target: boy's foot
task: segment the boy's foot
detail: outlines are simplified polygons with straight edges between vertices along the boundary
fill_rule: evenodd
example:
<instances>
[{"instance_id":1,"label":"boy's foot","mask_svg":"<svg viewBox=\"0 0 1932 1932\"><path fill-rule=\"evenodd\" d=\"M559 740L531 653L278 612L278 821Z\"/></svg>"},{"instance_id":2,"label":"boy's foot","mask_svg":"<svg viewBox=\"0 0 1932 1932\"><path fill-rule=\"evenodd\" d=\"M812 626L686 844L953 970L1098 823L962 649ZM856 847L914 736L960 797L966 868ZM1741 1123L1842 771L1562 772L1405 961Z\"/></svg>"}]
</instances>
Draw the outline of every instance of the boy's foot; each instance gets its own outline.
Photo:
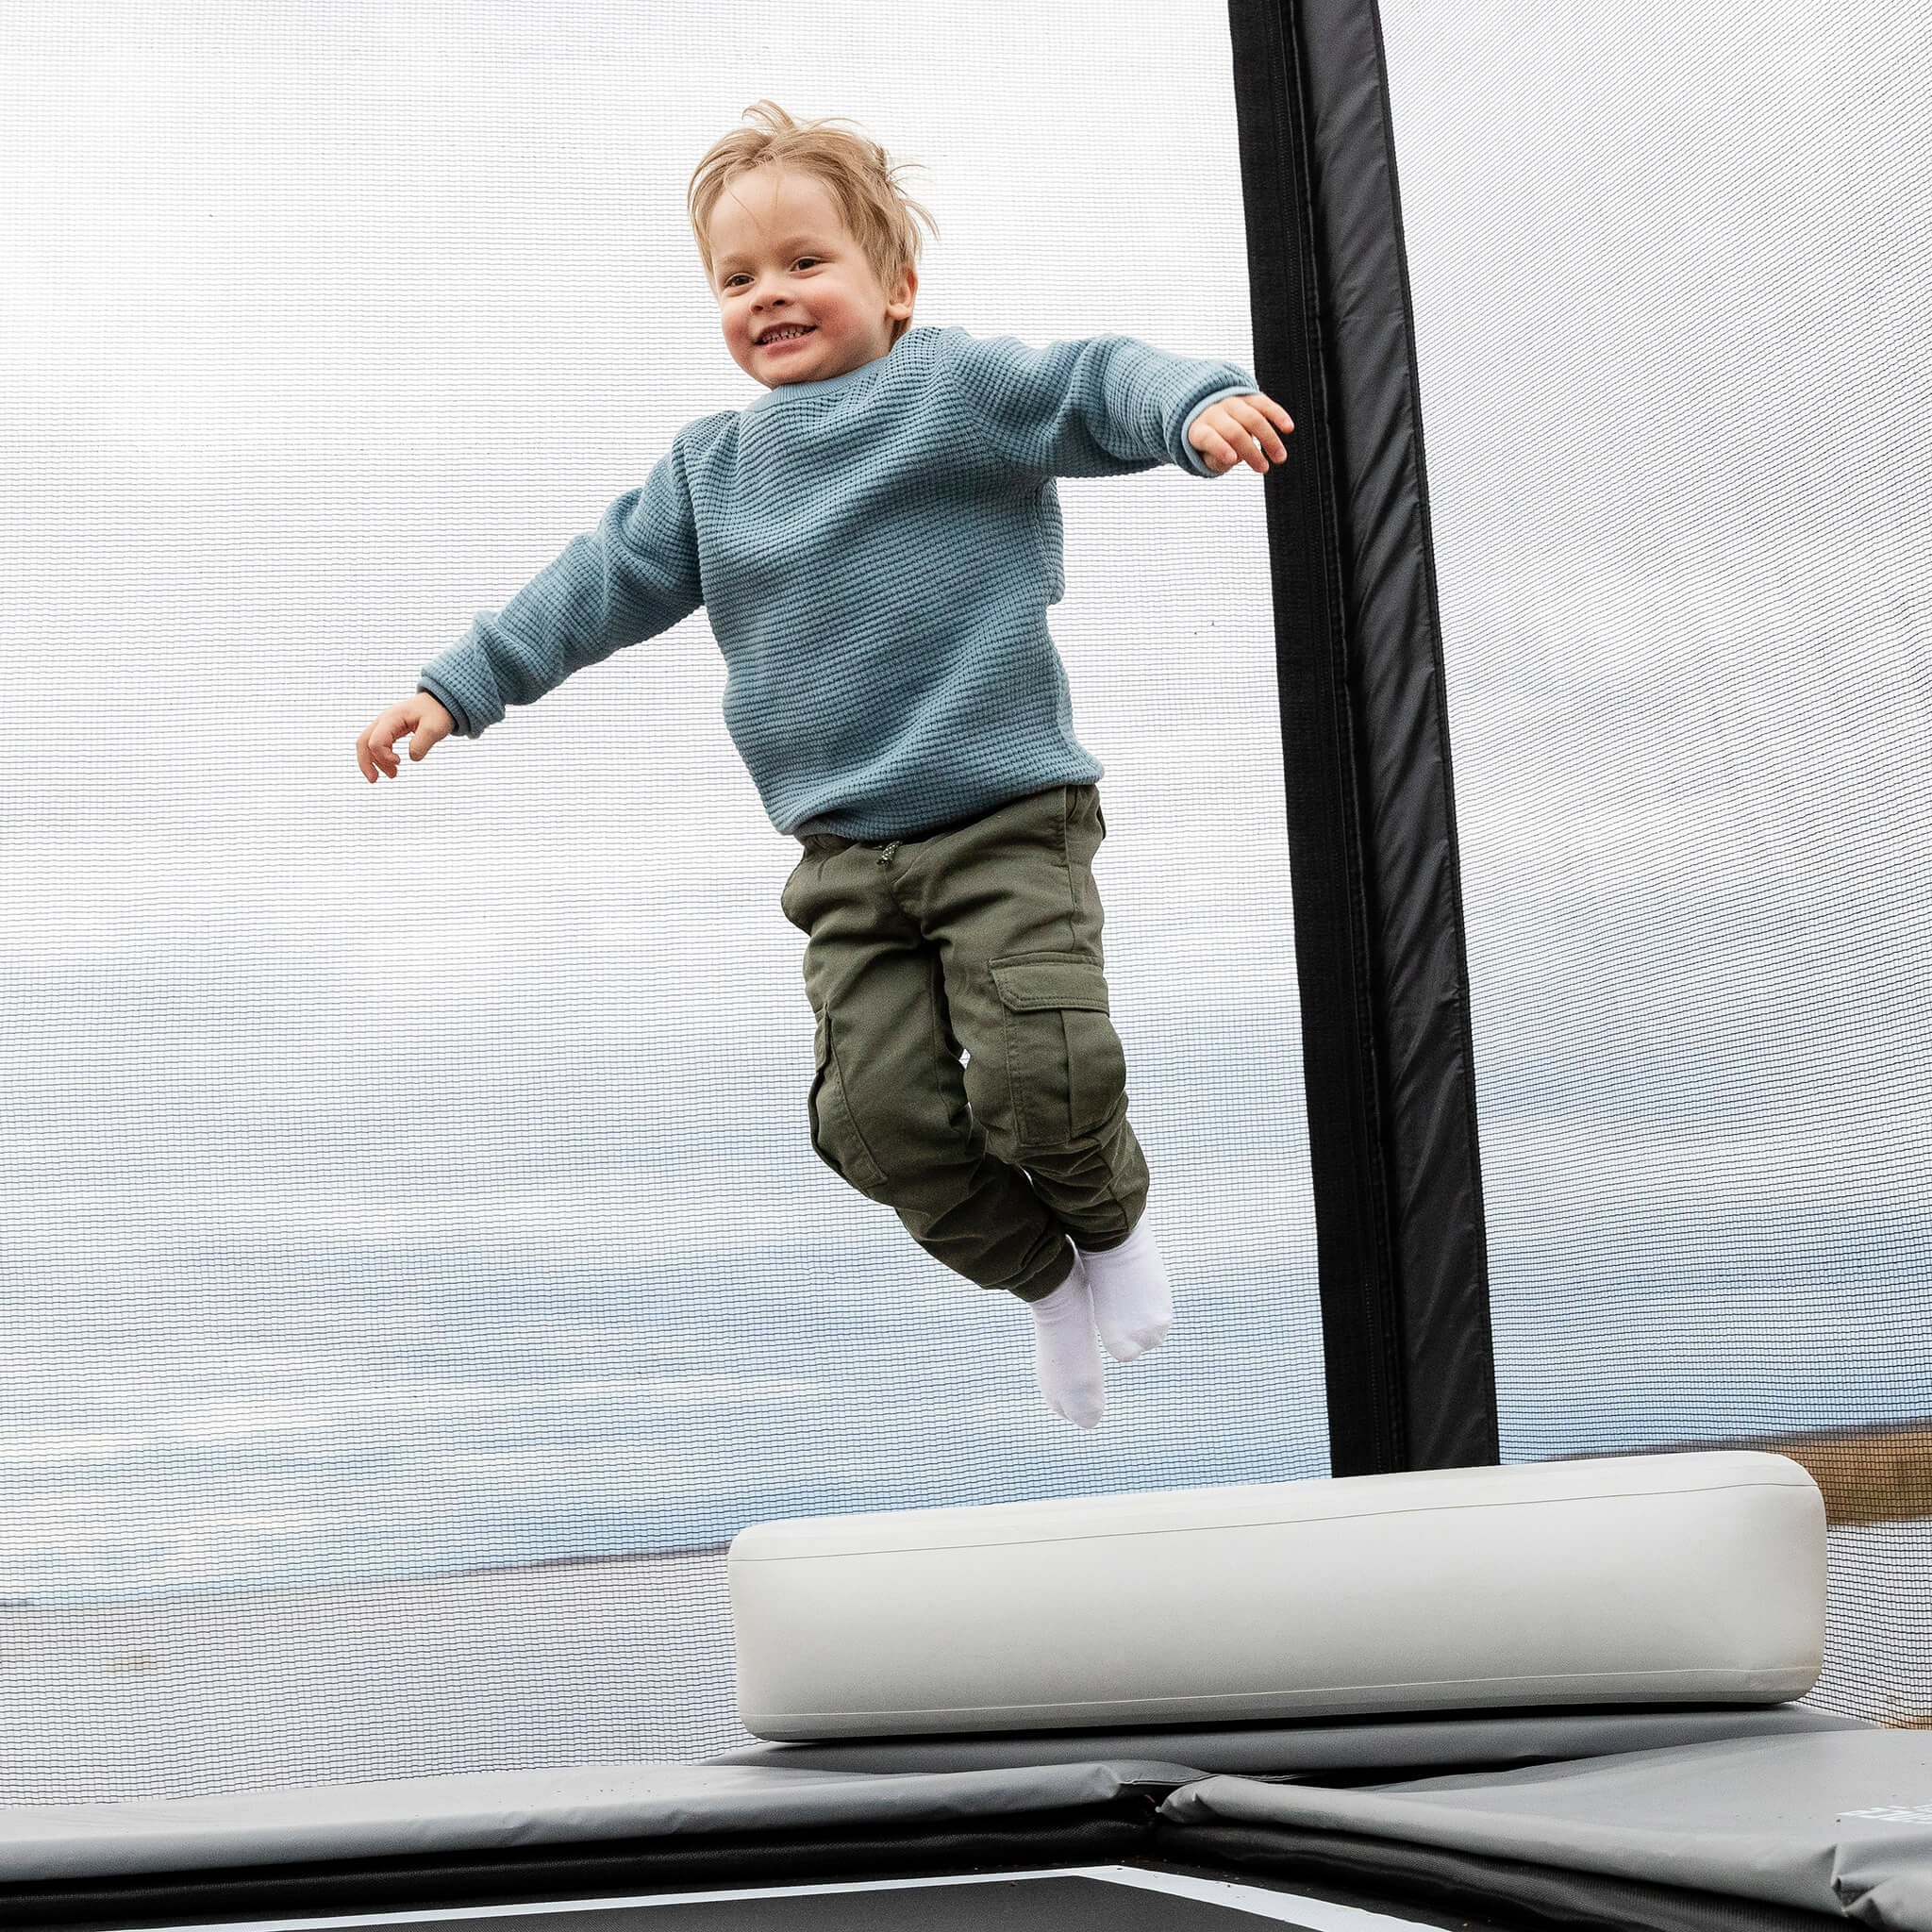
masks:
<instances>
[{"instance_id":1,"label":"boy's foot","mask_svg":"<svg viewBox=\"0 0 1932 1932\"><path fill-rule=\"evenodd\" d=\"M1172 1295L1166 1268L1144 1212L1125 1243L1101 1253L1079 1250L1100 1339L1114 1359L1126 1362L1157 1346L1166 1337L1173 1320Z\"/></svg>"},{"instance_id":2,"label":"boy's foot","mask_svg":"<svg viewBox=\"0 0 1932 1932\"><path fill-rule=\"evenodd\" d=\"M1103 1366L1095 1341L1092 1305L1077 1248L1074 1269L1060 1285L1044 1297L1028 1303L1036 1324L1036 1380L1042 1395L1053 1411L1085 1430L1098 1425L1104 1411Z\"/></svg>"}]
</instances>

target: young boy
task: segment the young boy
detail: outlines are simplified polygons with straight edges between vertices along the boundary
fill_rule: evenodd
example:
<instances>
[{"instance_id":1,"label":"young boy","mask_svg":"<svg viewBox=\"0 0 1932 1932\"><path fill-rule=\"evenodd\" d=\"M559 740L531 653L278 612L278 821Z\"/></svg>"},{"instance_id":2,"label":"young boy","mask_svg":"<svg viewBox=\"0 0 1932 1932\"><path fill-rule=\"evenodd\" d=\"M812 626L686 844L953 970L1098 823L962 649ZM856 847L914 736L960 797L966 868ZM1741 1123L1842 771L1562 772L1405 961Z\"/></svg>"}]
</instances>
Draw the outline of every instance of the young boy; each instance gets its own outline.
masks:
<instances>
[{"instance_id":1,"label":"young boy","mask_svg":"<svg viewBox=\"0 0 1932 1932\"><path fill-rule=\"evenodd\" d=\"M1232 363L1178 359L1121 335L1030 347L911 324L921 241L884 150L826 122L801 124L766 101L765 131L738 130L714 145L691 178L691 223L733 359L770 393L687 425L651 473L510 600L423 670L417 694L382 713L357 741L363 776L396 775L395 740L408 734L412 762L452 731L471 738L618 648L661 633L703 604L728 665L724 719L775 826L802 844L780 908L808 939L803 973L815 1021L815 1071L807 1108L814 1150L848 1185L893 1208L917 1243L954 1272L1025 1301L1036 1322L1036 1378L1049 1407L1083 1429L1098 1424L1105 1403L1098 1339L1122 1362L1157 1346L1173 1319L1168 1275L1144 1214L1150 1176L1126 1114L1124 1054L1110 1021L1092 860L1107 831L1095 783L1105 770L1073 737L1068 685L1043 614L1064 591L1056 475L1118 475L1174 462L1199 475L1284 459L1291 419Z\"/></svg>"}]
</instances>

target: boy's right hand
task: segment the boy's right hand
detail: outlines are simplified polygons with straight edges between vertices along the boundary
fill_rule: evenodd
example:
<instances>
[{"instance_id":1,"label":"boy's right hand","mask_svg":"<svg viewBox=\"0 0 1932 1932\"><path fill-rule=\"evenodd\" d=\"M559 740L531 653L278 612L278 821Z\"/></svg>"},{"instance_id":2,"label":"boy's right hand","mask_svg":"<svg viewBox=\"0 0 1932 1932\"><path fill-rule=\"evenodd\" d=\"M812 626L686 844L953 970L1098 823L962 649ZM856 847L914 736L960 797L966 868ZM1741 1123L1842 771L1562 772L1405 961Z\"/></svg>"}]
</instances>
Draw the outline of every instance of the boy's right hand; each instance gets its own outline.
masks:
<instances>
[{"instance_id":1,"label":"boy's right hand","mask_svg":"<svg viewBox=\"0 0 1932 1932\"><path fill-rule=\"evenodd\" d=\"M443 706L426 692L418 692L385 710L358 736L355 745L359 771L371 784L375 782L379 771L394 779L400 768L392 747L397 740L407 735L410 738L410 761L419 761L433 746L455 730L455 720Z\"/></svg>"}]
</instances>

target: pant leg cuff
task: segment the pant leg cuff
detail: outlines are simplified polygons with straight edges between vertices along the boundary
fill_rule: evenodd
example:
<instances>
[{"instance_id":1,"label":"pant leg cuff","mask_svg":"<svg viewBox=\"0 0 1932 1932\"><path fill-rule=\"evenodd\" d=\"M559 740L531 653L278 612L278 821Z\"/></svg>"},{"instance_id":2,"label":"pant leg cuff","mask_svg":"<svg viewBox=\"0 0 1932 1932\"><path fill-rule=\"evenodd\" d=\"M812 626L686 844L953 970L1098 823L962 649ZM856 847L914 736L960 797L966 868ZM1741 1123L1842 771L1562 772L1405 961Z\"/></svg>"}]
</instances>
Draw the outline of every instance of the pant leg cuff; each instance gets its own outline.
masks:
<instances>
[{"instance_id":1,"label":"pant leg cuff","mask_svg":"<svg viewBox=\"0 0 1932 1932\"><path fill-rule=\"evenodd\" d=\"M1042 1299L1062 1285L1071 1275L1076 1263L1076 1257L1071 1246L1063 1242L1060 1251L1043 1270L1029 1281L1013 1286L1009 1291L1019 1298L1029 1303Z\"/></svg>"}]
</instances>

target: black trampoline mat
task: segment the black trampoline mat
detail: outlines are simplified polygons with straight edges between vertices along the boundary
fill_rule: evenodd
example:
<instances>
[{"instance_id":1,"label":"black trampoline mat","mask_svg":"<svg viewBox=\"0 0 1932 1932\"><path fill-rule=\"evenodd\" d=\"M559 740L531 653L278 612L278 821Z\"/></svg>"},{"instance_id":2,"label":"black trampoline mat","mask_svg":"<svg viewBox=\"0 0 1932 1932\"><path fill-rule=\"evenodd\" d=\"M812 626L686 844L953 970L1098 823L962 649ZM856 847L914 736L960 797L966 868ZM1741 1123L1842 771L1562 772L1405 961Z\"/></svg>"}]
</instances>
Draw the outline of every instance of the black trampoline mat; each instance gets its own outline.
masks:
<instances>
[{"instance_id":1,"label":"black trampoline mat","mask_svg":"<svg viewBox=\"0 0 1932 1932\"><path fill-rule=\"evenodd\" d=\"M675 1902L631 1912L597 1914L602 1928L584 1924L584 1932L617 1932L608 1923L615 1916L639 1932L666 1932L687 1927L695 1932L1209 1932L1281 1923L1219 1905L1089 1877L1030 1878L1018 1874L1010 1879L745 1899Z\"/></svg>"},{"instance_id":2,"label":"black trampoline mat","mask_svg":"<svg viewBox=\"0 0 1932 1932\"><path fill-rule=\"evenodd\" d=\"M1419 1932L1414 1922L1226 1880L1211 1884L1181 1876L1125 1883L1105 1873L1061 1872L786 1889L755 1894L731 1889L591 1906L580 1900L513 1910L348 1914L320 1918L205 1922L208 1932L297 1932L297 1928L406 1926L408 1932L1234 1932L1282 1923L1336 1932L1338 1912L1349 1921L1349 1932ZM175 1922L175 1932L198 1932L189 1922ZM1208 1889L1219 1896L1189 1895Z\"/></svg>"}]
</instances>

